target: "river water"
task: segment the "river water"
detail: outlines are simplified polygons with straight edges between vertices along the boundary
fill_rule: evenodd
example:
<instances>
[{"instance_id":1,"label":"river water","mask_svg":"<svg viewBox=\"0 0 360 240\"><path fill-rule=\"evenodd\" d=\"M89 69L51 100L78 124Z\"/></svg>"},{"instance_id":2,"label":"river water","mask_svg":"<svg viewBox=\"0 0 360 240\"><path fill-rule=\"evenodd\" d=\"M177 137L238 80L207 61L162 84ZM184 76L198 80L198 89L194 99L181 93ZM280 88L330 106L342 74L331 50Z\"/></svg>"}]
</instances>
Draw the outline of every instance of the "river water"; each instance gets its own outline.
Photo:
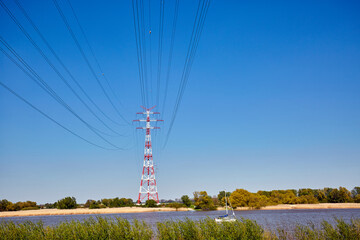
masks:
<instances>
[{"instance_id":1,"label":"river water","mask_svg":"<svg viewBox=\"0 0 360 240\"><path fill-rule=\"evenodd\" d=\"M270 230L275 230L279 227L290 230L294 228L297 224L306 225L310 223L320 226L320 223L325 220L335 224L335 218L339 218L343 219L347 222L354 218L360 218L360 209L313 209L311 210L259 210L235 211L236 217L254 220L263 227ZM39 216L17 217L11 217L1 218L0 221L12 221L16 223L21 223L27 221L37 222L42 221L45 226L54 225L64 221L79 220L83 220L90 217L96 218L98 216L109 218L121 217L130 220L137 219L141 221L144 221L154 226L156 222L168 220L184 220L188 218L192 220L199 220L209 217L214 218L225 213L224 211L209 211L205 212L201 211L192 211L180 212L160 212L138 213L106 214L69 215Z\"/></svg>"}]
</instances>

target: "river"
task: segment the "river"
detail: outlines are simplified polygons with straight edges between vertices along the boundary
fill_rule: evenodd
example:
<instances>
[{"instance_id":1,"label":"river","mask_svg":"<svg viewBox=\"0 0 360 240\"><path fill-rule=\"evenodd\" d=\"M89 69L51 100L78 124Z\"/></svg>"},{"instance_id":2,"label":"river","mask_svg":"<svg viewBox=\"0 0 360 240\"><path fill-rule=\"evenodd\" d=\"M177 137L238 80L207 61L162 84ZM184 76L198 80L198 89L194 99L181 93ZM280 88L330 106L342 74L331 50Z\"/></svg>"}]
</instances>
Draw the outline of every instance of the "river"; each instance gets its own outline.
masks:
<instances>
[{"instance_id":1,"label":"river","mask_svg":"<svg viewBox=\"0 0 360 240\"><path fill-rule=\"evenodd\" d=\"M235 211L236 217L239 218L243 217L244 218L254 220L266 229L275 230L279 227L286 229L291 229L298 224L306 225L307 224L312 223L319 227L323 219L333 223L334 223L336 218L340 218L348 222L353 218L360 218L360 209L313 209L309 210L259 210ZM213 218L224 214L224 211L189 211L183 212L179 211L177 212L159 212L137 213L107 214L68 215L37 216L17 217L11 217L1 218L0 221L11 221L18 223L29 221L35 222L42 221L45 226L54 225L64 221L79 220L83 220L90 217L95 217L99 216L103 217L112 218L119 217L131 220L135 219L142 220L154 226L156 222L168 220L183 220L187 218L194 220L200 220L208 217Z\"/></svg>"}]
</instances>

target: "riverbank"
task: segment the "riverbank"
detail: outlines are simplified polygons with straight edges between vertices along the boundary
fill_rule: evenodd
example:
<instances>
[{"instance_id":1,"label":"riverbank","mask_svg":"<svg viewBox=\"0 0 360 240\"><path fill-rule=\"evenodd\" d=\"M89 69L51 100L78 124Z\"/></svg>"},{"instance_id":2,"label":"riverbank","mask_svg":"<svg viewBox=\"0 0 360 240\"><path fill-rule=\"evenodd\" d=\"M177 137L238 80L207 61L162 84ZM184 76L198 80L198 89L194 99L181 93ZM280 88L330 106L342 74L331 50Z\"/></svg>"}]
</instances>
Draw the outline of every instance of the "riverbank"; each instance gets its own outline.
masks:
<instances>
[{"instance_id":1,"label":"riverbank","mask_svg":"<svg viewBox=\"0 0 360 240\"><path fill-rule=\"evenodd\" d=\"M121 208L113 208L91 209L86 208L68 209L42 209L36 210L16 211L12 211L0 212L0 217L10 217L33 216L58 215L68 215L91 214L105 214L128 213L136 213L153 212L186 211L194 211L190 208L181 208L177 209L173 208L151 208L129 207L123 207ZM317 204L284 204L272 206L267 206L260 209L262 210L281 210L304 209L360 209L360 203L321 203ZM235 210L238 211L242 211L249 210L249 207L240 207ZM219 208L216 210L225 210L225 208Z\"/></svg>"},{"instance_id":2,"label":"riverbank","mask_svg":"<svg viewBox=\"0 0 360 240\"><path fill-rule=\"evenodd\" d=\"M16 211L12 211L0 212L0 217L11 217L34 216L57 215L69 215L90 214L105 214L128 213L136 213L153 212L184 211L191 211L194 209L186 208L181 208L177 209L173 208L152 208L130 207L123 207L121 208L112 208L90 209L86 208L68 209L42 209L36 210Z\"/></svg>"}]
</instances>

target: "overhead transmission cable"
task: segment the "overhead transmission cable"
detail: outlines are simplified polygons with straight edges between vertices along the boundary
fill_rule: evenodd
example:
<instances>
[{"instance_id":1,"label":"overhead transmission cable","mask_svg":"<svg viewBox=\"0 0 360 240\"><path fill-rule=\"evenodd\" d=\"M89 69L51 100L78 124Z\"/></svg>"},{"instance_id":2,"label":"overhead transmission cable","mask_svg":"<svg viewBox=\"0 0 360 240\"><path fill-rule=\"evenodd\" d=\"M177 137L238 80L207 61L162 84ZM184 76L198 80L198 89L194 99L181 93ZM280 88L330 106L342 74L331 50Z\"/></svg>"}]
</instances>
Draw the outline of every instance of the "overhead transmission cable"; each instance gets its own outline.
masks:
<instances>
[{"instance_id":1,"label":"overhead transmission cable","mask_svg":"<svg viewBox=\"0 0 360 240\"><path fill-rule=\"evenodd\" d=\"M0 82L0 86L1 86L15 96L28 105L36 111L43 115L45 117L59 126L73 135L90 144L94 146L98 147L102 149L109 150L118 150L115 148L109 148L101 146L81 136L68 128L60 123L38 108L21 96L17 93L2 82Z\"/></svg>"},{"instance_id":2,"label":"overhead transmission cable","mask_svg":"<svg viewBox=\"0 0 360 240\"><path fill-rule=\"evenodd\" d=\"M130 124L123 116L113 102L110 97L107 93L105 89L94 70L90 63L89 59L86 56L80 44L66 18L57 1L58 0L53 0L54 4L60 15L70 34L81 54L90 70L90 71L107 99L121 119L128 124Z\"/></svg>"},{"instance_id":3,"label":"overhead transmission cable","mask_svg":"<svg viewBox=\"0 0 360 240\"><path fill-rule=\"evenodd\" d=\"M96 56L94 51L88 39L84 29L81 24L73 7L71 3L71 1L67 0L67 1L74 16L77 23L86 42L95 61L97 66L106 82L108 87L112 93L113 95L117 100L120 105L125 109L125 106L121 103L120 99L116 93L115 92L103 70L97 57ZM17 1L19 0L15 0Z\"/></svg>"},{"instance_id":4,"label":"overhead transmission cable","mask_svg":"<svg viewBox=\"0 0 360 240\"><path fill-rule=\"evenodd\" d=\"M143 57L144 71L144 76L145 90L146 96L145 94L147 107L149 104L149 86L147 74L147 50L146 46L145 29L145 13L143 0L139 0L140 11L138 15L139 16L140 26L140 35L142 39L142 48L143 53L142 54L144 58Z\"/></svg>"},{"instance_id":5,"label":"overhead transmission cable","mask_svg":"<svg viewBox=\"0 0 360 240\"><path fill-rule=\"evenodd\" d=\"M171 37L170 43L170 47L168 61L168 66L165 81L165 88L163 101L162 105L162 109L161 113L164 115L165 108L167 97L169 81L170 77L170 73L172 65L172 60L174 44L175 35L176 31L178 14L179 0L176 0L175 5L173 23Z\"/></svg>"},{"instance_id":6,"label":"overhead transmission cable","mask_svg":"<svg viewBox=\"0 0 360 240\"><path fill-rule=\"evenodd\" d=\"M132 0L133 19L134 23L134 28L136 47L137 51L138 67L140 86L141 98L142 105L146 107L148 103L147 98L147 94L145 90L145 86L143 59L143 55L142 50L143 52L142 44L141 31L139 17L138 4L138 0Z\"/></svg>"},{"instance_id":7,"label":"overhead transmission cable","mask_svg":"<svg viewBox=\"0 0 360 240\"><path fill-rule=\"evenodd\" d=\"M164 0L160 0L160 9L159 28L159 34L158 53L158 60L157 79L157 83L156 102L156 106L159 106L160 88L161 73L162 55L163 36L164 18Z\"/></svg>"},{"instance_id":8,"label":"overhead transmission cable","mask_svg":"<svg viewBox=\"0 0 360 240\"><path fill-rule=\"evenodd\" d=\"M27 71L14 59L2 48L0 46L0 51L1 51L15 64L39 86L60 104L71 113L78 119L88 128L99 137L110 145L120 150L124 150L123 149L117 146L102 136L100 133L103 133L98 129L96 128L91 125L77 114L59 95L41 78L31 66L27 64L25 60L19 55L17 53L0 35L0 41L25 67L28 71Z\"/></svg>"},{"instance_id":9,"label":"overhead transmission cable","mask_svg":"<svg viewBox=\"0 0 360 240\"><path fill-rule=\"evenodd\" d=\"M17 19L1 0L0 3L4 9L27 38L41 55L45 60L48 64L65 84L71 91L81 102L92 114L95 118L99 120L104 126L112 132L119 136L122 135L107 125L84 101L79 95L71 86L68 82L59 71L52 63L49 59L35 42L24 28ZM119 124L113 120L105 114L89 96L74 77L69 70L62 61L48 42L29 16L18 0L14 0L15 2L26 18L46 45L50 50L57 60L69 75L73 81L80 89L83 93L96 108L106 117L113 122ZM103 134L111 136L111 135L104 133Z\"/></svg>"},{"instance_id":10,"label":"overhead transmission cable","mask_svg":"<svg viewBox=\"0 0 360 240\"><path fill-rule=\"evenodd\" d=\"M190 40L183 70L176 100L172 116L168 130L166 136L165 142L163 148L167 145L168 140L173 127L174 122L176 118L179 107L181 103L182 99L188 80L191 69L196 51L206 18L209 6L210 6L210 0L199 0L199 3Z\"/></svg>"},{"instance_id":11,"label":"overhead transmission cable","mask_svg":"<svg viewBox=\"0 0 360 240\"><path fill-rule=\"evenodd\" d=\"M151 0L148 0L149 9L148 13L149 21L149 55L150 69L149 67L150 73L150 88L151 102L153 102L153 81L152 64L152 40L151 36L152 34L151 15Z\"/></svg>"}]
</instances>

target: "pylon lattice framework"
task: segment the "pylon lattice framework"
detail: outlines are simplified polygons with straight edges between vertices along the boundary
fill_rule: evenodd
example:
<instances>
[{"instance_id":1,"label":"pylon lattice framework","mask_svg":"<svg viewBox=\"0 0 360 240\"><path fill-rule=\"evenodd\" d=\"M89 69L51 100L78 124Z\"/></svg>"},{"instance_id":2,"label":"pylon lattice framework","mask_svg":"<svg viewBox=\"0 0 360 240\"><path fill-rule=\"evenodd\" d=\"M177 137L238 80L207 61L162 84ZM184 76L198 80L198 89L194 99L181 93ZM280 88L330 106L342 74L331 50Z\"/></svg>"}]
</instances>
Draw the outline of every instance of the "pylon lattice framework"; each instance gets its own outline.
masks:
<instances>
[{"instance_id":1,"label":"pylon lattice framework","mask_svg":"<svg viewBox=\"0 0 360 240\"><path fill-rule=\"evenodd\" d=\"M140 122L146 122L146 127L137 127L136 129L146 129L145 139L144 160L141 180L140 185L139 194L137 202L139 204L146 199L147 200L151 200L149 199L155 200L158 204L159 201L156 182L155 175L152 152L151 133L151 129L161 129L158 127L152 127L151 122L163 121L164 120L151 119L149 115L156 114L161 114L158 112L152 112L151 110L155 108L155 106L149 109L144 108L146 107L141 106L146 112L140 112L136 113L146 115L146 119L133 120Z\"/></svg>"}]
</instances>

